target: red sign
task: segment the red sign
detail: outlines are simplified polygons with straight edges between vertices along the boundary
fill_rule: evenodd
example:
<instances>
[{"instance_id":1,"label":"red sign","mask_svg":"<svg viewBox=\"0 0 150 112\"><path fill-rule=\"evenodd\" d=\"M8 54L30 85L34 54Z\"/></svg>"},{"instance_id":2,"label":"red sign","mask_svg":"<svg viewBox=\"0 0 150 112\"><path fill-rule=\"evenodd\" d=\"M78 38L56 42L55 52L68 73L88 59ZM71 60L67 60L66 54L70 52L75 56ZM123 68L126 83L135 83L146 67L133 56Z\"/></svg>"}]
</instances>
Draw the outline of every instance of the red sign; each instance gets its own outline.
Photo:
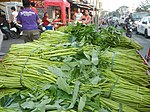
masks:
<instances>
[{"instance_id":1,"label":"red sign","mask_svg":"<svg viewBox=\"0 0 150 112\"><path fill-rule=\"evenodd\" d=\"M35 7L38 8L44 8L44 0L30 0L30 1L35 3Z\"/></svg>"}]
</instances>

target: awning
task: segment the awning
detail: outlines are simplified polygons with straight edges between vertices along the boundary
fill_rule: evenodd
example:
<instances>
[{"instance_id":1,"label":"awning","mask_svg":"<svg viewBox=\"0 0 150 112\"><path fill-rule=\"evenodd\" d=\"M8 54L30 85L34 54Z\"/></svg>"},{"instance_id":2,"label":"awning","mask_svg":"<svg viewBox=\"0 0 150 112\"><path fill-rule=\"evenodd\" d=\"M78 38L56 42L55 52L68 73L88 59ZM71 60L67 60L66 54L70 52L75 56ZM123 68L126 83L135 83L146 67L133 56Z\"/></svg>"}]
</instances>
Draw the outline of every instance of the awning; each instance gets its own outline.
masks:
<instances>
[{"instance_id":1,"label":"awning","mask_svg":"<svg viewBox=\"0 0 150 112\"><path fill-rule=\"evenodd\" d=\"M93 10L97 10L94 6L94 5L82 3L83 2L78 2L71 0L68 1L72 4L70 5L73 5L77 7L85 9L91 10L95 9Z\"/></svg>"},{"instance_id":2,"label":"awning","mask_svg":"<svg viewBox=\"0 0 150 112\"><path fill-rule=\"evenodd\" d=\"M62 5L66 7L70 7L70 3L66 0L44 0L44 6L62 6Z\"/></svg>"},{"instance_id":3,"label":"awning","mask_svg":"<svg viewBox=\"0 0 150 112\"><path fill-rule=\"evenodd\" d=\"M63 23L66 23L66 7L68 7L69 13L70 16L70 3L66 0L44 0L44 11L46 11L46 8L49 6L59 6L61 9L61 18Z\"/></svg>"}]
</instances>

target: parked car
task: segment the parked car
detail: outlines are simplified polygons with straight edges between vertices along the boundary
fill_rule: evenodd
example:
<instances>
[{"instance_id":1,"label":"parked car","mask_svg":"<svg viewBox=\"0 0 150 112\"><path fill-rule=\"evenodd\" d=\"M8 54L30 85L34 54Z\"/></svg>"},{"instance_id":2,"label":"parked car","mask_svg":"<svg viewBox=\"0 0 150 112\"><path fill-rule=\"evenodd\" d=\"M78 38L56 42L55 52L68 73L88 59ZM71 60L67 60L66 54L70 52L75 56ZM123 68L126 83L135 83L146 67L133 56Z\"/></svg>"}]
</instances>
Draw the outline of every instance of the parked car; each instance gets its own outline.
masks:
<instances>
[{"instance_id":1,"label":"parked car","mask_svg":"<svg viewBox=\"0 0 150 112\"><path fill-rule=\"evenodd\" d=\"M132 15L132 17L134 21L134 29L137 30L137 26L139 22L140 22L143 17L149 16L149 13L147 12L134 12Z\"/></svg>"},{"instance_id":2,"label":"parked car","mask_svg":"<svg viewBox=\"0 0 150 112\"><path fill-rule=\"evenodd\" d=\"M150 16L146 16L148 17L144 17L138 24L137 27L137 33L145 34L144 35L146 38L149 37L150 37Z\"/></svg>"}]
</instances>

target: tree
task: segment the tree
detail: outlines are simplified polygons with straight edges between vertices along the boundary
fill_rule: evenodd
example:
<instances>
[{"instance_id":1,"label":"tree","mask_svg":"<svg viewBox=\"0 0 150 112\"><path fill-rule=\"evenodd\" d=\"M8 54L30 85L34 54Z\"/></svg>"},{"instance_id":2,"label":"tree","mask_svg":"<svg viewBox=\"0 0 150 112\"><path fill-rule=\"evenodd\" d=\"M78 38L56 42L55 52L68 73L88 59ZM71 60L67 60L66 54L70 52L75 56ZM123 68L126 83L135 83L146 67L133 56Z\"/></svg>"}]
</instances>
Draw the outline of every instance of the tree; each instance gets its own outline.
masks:
<instances>
[{"instance_id":1,"label":"tree","mask_svg":"<svg viewBox=\"0 0 150 112\"><path fill-rule=\"evenodd\" d=\"M118 12L120 16L126 15L129 11L129 7L125 6L122 6L120 7L116 10L117 14Z\"/></svg>"},{"instance_id":2,"label":"tree","mask_svg":"<svg viewBox=\"0 0 150 112\"><path fill-rule=\"evenodd\" d=\"M148 12L150 9L150 0L145 0L145 1L140 3L142 4L138 7L137 7L136 11L139 12Z\"/></svg>"},{"instance_id":3,"label":"tree","mask_svg":"<svg viewBox=\"0 0 150 112\"><path fill-rule=\"evenodd\" d=\"M103 17L108 17L109 12L107 11L102 11L102 13L101 13Z\"/></svg>"}]
</instances>

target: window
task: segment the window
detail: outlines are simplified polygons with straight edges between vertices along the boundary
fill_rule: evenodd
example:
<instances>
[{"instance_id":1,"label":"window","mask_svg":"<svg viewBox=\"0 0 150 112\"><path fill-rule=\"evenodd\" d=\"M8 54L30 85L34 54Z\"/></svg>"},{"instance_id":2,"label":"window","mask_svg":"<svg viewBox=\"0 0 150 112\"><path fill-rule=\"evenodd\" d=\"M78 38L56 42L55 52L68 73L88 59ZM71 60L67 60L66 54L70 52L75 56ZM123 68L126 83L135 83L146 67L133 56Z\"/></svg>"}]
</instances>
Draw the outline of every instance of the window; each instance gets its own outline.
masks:
<instances>
[{"instance_id":1,"label":"window","mask_svg":"<svg viewBox=\"0 0 150 112\"><path fill-rule=\"evenodd\" d=\"M150 18L148 18L148 22L150 23Z\"/></svg>"},{"instance_id":2,"label":"window","mask_svg":"<svg viewBox=\"0 0 150 112\"><path fill-rule=\"evenodd\" d=\"M143 18L142 20L142 24L147 24L147 18Z\"/></svg>"}]
</instances>

